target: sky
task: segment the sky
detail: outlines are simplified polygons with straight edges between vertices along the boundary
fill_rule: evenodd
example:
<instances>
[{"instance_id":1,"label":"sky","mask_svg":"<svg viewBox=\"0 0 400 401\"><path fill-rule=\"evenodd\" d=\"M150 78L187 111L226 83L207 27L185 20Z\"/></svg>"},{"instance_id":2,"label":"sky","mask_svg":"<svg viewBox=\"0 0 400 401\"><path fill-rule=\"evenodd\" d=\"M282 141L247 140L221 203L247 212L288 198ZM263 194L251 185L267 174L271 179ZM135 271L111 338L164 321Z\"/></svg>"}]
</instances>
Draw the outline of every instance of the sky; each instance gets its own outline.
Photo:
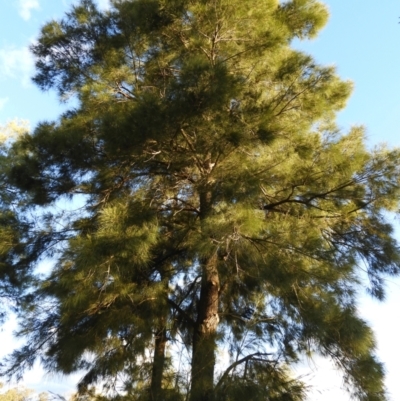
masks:
<instances>
[{"instance_id":1,"label":"sky","mask_svg":"<svg viewBox=\"0 0 400 401\"><path fill-rule=\"evenodd\" d=\"M354 92L345 109L338 116L338 122L344 132L352 125L365 125L369 146L373 147L382 142L392 146L400 146L400 0L325 0L331 15L329 22L316 39L309 42L296 42L295 46L309 53L321 64L336 66L340 77L354 82ZM60 104L54 92L40 92L30 80L34 70L34 63L28 47L35 41L43 24L53 18L60 18L75 1L69 0L0 0L0 126L10 120L16 118L28 120L32 128L40 121L55 119L68 105ZM400 280L389 279L386 299L385 303L379 303L360 293L360 313L370 324L376 332L378 355L385 364L387 372L386 384L392 401L400 400L400 390L399 371L400 351L397 322L400 316ZM306 381L315 388L310 394L309 401L351 400L349 396L341 390L341 377L328 362L316 357L297 367L296 374L306 375ZM39 391L47 390L66 395L73 390L76 377L65 377L45 374L37 365L24 379L23 384ZM15 328L15 321L11 318L0 333L0 357L11 351L15 343L10 335ZM106 8L109 0L98 0L99 7ZM394 224L400 237L400 221L394 220Z\"/></svg>"}]
</instances>

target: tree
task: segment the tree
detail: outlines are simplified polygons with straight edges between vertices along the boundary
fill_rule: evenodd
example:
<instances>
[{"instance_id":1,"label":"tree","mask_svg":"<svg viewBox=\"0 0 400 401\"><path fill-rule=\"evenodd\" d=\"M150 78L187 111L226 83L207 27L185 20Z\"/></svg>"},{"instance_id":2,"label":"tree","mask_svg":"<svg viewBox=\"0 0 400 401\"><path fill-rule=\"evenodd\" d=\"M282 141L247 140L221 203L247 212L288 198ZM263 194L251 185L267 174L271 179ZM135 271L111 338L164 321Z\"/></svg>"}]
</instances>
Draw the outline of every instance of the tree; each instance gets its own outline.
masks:
<instances>
[{"instance_id":1,"label":"tree","mask_svg":"<svg viewBox=\"0 0 400 401\"><path fill-rule=\"evenodd\" d=\"M25 210L26 198L24 194L14 190L13 186L9 183L7 178L10 171L10 166L7 154L13 142L15 141L29 129L29 125L28 121L14 120L0 127L0 174L1 180L0 203L0 297L1 301L0 310L0 321L2 321L10 310L17 310L21 303L21 295L29 285L29 277L28 271L33 261L37 259L38 253L42 251L42 246L37 244L36 240L30 236L29 223L20 211Z\"/></svg>"},{"instance_id":2,"label":"tree","mask_svg":"<svg viewBox=\"0 0 400 401\"><path fill-rule=\"evenodd\" d=\"M398 210L399 188L399 150L381 147L368 151L361 126L342 134L335 124L335 113L344 107L352 85L339 79L333 68L321 67L309 56L290 48L291 40L313 38L326 21L328 12L315 0L246 0L114 0L111 11L99 12L91 0L83 0L61 20L45 24L39 40L32 48L37 60L35 82L43 89L56 89L62 98L75 97L77 105L54 122L39 123L33 133L22 136L8 152L7 181L31 206L20 214L29 221L25 243L35 245L26 274L43 258L51 257L54 265L47 277L34 277L30 291L26 294L19 335L28 338L27 345L13 353L3 374L19 375L39 357L47 370L68 373L83 369L85 373L78 387L82 395L100 381L112 395L137 400L238 400L245 395L255 400L305 400L306 387L290 373L290 365L313 352L329 357L343 370L349 390L358 400L384 400L383 367L374 354L375 344L371 329L357 314L357 293L368 281L371 296L384 299L384 276L399 274L400 255L387 214ZM229 355L229 362L221 361L217 352Z\"/></svg>"},{"instance_id":3,"label":"tree","mask_svg":"<svg viewBox=\"0 0 400 401\"><path fill-rule=\"evenodd\" d=\"M19 386L19 387L15 388L11 388L6 391L1 390L0 395L0 401L31 401L32 399L36 399L39 401L49 401L49 393L45 392L40 392L42 393L36 394L34 390ZM62 398L54 394L55 398L63 399ZM3 385L0 381L0 389L2 389Z\"/></svg>"},{"instance_id":4,"label":"tree","mask_svg":"<svg viewBox=\"0 0 400 401\"><path fill-rule=\"evenodd\" d=\"M12 388L3 393L0 394L0 399L3 401L27 401L31 398L33 393L34 393L33 390L24 388L20 389L16 388ZM2 385L0 382L0 387L1 389Z\"/></svg>"}]
</instances>

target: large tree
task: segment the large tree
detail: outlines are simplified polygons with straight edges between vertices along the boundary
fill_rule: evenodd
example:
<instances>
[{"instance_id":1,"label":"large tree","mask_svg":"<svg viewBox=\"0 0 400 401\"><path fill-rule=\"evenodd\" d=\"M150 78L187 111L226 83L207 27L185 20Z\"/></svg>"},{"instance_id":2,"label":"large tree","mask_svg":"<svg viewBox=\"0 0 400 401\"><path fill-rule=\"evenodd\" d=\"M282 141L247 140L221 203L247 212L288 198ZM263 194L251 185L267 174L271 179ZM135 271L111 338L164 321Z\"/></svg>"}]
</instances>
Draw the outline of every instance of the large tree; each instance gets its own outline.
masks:
<instances>
[{"instance_id":1,"label":"large tree","mask_svg":"<svg viewBox=\"0 0 400 401\"><path fill-rule=\"evenodd\" d=\"M17 375L39 358L49 371L69 373L83 369L80 392L99 382L133 400L235 400L247 397L256 400L305 400L305 386L290 373L290 365L315 352L332 359L343 372L348 389L360 400L385 400L382 365L376 359L373 333L357 312L357 293L366 286L373 297L384 299L384 276L399 274L400 254L387 217L398 209L400 171L397 165L400 151L383 148L368 150L361 126L343 134L335 124L335 113L344 107L352 85L339 79L333 68L320 66L309 56L291 48L292 40L313 38L327 20L327 10L315 0L114 0L110 11L100 12L91 0L83 0L61 20L46 24L37 43L32 47L38 70L33 80L43 89L56 89L63 100L72 98L72 107L55 122L44 122L15 142L8 152L7 183L31 206L21 212L21 219L29 221L24 245L36 250L25 265L26 275L46 256L52 266L47 276L33 276L31 291L25 294L20 334L28 339L26 346L14 352L4 373Z\"/></svg>"}]
</instances>

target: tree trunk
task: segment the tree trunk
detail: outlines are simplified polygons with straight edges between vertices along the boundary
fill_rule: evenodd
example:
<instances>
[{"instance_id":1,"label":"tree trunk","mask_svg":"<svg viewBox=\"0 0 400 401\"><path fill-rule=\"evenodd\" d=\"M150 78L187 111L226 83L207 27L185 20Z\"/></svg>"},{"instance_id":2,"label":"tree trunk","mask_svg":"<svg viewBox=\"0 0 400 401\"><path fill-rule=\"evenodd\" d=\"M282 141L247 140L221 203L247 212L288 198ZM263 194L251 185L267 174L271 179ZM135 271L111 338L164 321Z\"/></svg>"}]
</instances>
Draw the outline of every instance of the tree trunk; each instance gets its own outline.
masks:
<instances>
[{"instance_id":1,"label":"tree trunk","mask_svg":"<svg viewBox=\"0 0 400 401\"><path fill-rule=\"evenodd\" d=\"M200 297L197 309L197 319L195 323L193 335L192 370L191 381L191 390L190 401L209 401L213 400L216 336L219 319L218 313L219 295L219 277L217 267L217 252L214 255L206 259L201 260L202 272L202 279ZM208 192L200 197L201 215L203 219L210 209L210 193Z\"/></svg>"},{"instance_id":2,"label":"tree trunk","mask_svg":"<svg viewBox=\"0 0 400 401\"><path fill-rule=\"evenodd\" d=\"M153 361L153 366L151 383L150 390L150 396L152 401L160 401L162 398L162 382L163 374L165 359L165 350L167 341L166 328L164 327L159 329L156 335L155 340L155 345Z\"/></svg>"},{"instance_id":3,"label":"tree trunk","mask_svg":"<svg viewBox=\"0 0 400 401\"><path fill-rule=\"evenodd\" d=\"M161 401L163 398L163 390L162 383L165 364L165 354L167 342L167 329L166 324L168 320L168 309L166 304L163 310L163 314L160 318L159 325L155 334L155 344L153 358L152 374L150 386L150 400L155 401ZM160 267L159 271L162 279L164 282L164 286L166 298L168 298L169 285L169 278L165 271L164 267Z\"/></svg>"}]
</instances>

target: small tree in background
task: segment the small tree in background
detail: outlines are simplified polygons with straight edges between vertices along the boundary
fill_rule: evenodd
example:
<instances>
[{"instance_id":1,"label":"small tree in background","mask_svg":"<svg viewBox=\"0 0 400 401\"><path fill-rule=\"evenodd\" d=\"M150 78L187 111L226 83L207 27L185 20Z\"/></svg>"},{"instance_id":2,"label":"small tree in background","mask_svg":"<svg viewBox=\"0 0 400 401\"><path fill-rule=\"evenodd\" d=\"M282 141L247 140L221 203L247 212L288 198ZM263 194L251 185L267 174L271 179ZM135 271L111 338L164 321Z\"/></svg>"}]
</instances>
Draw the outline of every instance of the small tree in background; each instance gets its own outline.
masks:
<instances>
[{"instance_id":1,"label":"small tree in background","mask_svg":"<svg viewBox=\"0 0 400 401\"><path fill-rule=\"evenodd\" d=\"M85 372L78 387L82 395L98 382L105 386L105 395L140 400L265 400L305 400L307 390L300 379L293 378L289 367L303 356L315 353L331 358L342 371L349 390L358 400L385 400L382 365L375 359L375 341L370 328L357 314L356 293L369 282L368 292L379 300L384 298L383 277L399 274L399 252L387 215L398 210L399 184L398 151L381 147L368 151L361 126L342 134L335 123L335 113L343 108L351 90L350 83L339 80L333 68L321 67L309 56L290 48L291 40L313 38L326 21L328 13L321 3L311 0L278 1L274 0L114 0L110 11L100 12L91 0L83 0L60 21L47 23L32 50L36 57L37 73L33 80L43 89L56 89L62 98L75 97L77 105L54 122L39 123L32 134L23 135L9 150L5 181L25 202L19 217L25 219L24 246L30 256L23 273L29 272L42 258L51 257L52 269L45 278L36 277L22 309L19 335L28 339L27 345L12 354L4 374L19 376L39 358L47 370L66 374L81 370ZM12 267L26 256L18 254L8 263Z\"/></svg>"},{"instance_id":2,"label":"small tree in background","mask_svg":"<svg viewBox=\"0 0 400 401\"><path fill-rule=\"evenodd\" d=\"M0 394L0 400L3 401L29 401L34 393L34 391L30 389L27 389L23 387L24 388L12 388L4 392L2 391ZM0 383L0 389L2 389L3 385L4 384Z\"/></svg>"},{"instance_id":3,"label":"small tree in background","mask_svg":"<svg viewBox=\"0 0 400 401\"><path fill-rule=\"evenodd\" d=\"M48 401L51 397L49 393L45 392L37 393L32 389L27 388L23 386L13 387L7 390L3 390L3 383L0 382L0 401L31 401L35 400L40 401ZM57 399L64 400L63 398L59 396L54 394L53 398Z\"/></svg>"}]
</instances>

